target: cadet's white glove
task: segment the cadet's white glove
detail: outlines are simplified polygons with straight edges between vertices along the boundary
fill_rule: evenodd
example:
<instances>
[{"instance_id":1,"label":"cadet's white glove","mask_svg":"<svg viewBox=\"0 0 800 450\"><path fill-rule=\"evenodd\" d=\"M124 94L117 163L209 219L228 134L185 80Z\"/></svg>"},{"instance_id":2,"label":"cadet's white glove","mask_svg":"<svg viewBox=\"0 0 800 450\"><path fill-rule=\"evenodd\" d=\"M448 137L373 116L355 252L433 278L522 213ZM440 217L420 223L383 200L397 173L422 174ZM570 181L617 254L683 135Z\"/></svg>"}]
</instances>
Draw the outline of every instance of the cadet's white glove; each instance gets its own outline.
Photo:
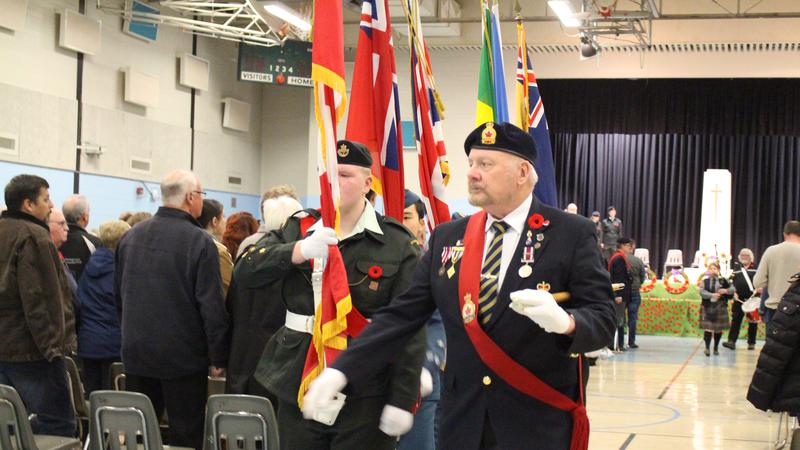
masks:
<instances>
[{"instance_id":1,"label":"cadet's white glove","mask_svg":"<svg viewBox=\"0 0 800 450\"><path fill-rule=\"evenodd\" d=\"M421 370L420 381L420 389L421 397L425 397L429 395L433 392L433 381L431 373L427 369L423 367Z\"/></svg>"},{"instance_id":2,"label":"cadet's white glove","mask_svg":"<svg viewBox=\"0 0 800 450\"><path fill-rule=\"evenodd\" d=\"M302 410L303 414L306 419L313 419L315 413L331 407L334 398L347 384L346 376L341 371L331 368L325 368L319 376L312 381L303 399L303 406Z\"/></svg>"},{"instance_id":3,"label":"cadet's white glove","mask_svg":"<svg viewBox=\"0 0 800 450\"><path fill-rule=\"evenodd\" d=\"M331 228L323 227L315 231L300 242L300 250L302 257L306 260L310 260L316 258L323 258L328 256L328 245L335 245L339 242L335 231Z\"/></svg>"},{"instance_id":4,"label":"cadet's white glove","mask_svg":"<svg viewBox=\"0 0 800 450\"><path fill-rule=\"evenodd\" d=\"M510 297L512 301L510 307L516 312L529 318L549 333L563 334L567 332L571 324L571 320L569 314L559 306L554 298L549 292L542 290L525 289L525 290L511 292Z\"/></svg>"},{"instance_id":5,"label":"cadet's white glove","mask_svg":"<svg viewBox=\"0 0 800 450\"><path fill-rule=\"evenodd\" d=\"M413 427L413 414L409 412L391 405L386 405L381 415L379 429L386 434L390 436L398 437L408 432Z\"/></svg>"}]
</instances>

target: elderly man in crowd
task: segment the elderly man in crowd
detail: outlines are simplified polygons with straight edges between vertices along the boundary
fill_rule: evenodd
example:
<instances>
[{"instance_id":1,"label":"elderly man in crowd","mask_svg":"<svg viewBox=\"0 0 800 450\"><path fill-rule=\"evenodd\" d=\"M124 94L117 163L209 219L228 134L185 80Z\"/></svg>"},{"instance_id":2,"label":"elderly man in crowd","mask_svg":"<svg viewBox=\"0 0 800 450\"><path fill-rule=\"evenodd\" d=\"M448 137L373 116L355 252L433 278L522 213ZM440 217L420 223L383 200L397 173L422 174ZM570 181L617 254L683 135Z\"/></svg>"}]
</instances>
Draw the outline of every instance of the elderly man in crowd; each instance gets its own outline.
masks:
<instances>
[{"instance_id":1,"label":"elderly man in crowd","mask_svg":"<svg viewBox=\"0 0 800 450\"><path fill-rule=\"evenodd\" d=\"M150 398L158 414L166 408L169 419L171 444L201 449L203 444L203 430L209 368L213 376L221 376L228 357L228 317L224 304L218 252L211 236L202 229L197 221L203 206L203 192L199 181L193 173L181 169L168 174L161 183L162 203L154 217L130 229L119 242L116 253L115 283L118 308L121 312L122 340L122 355L128 390L144 393Z\"/></svg>"},{"instance_id":2,"label":"elderly man in crowd","mask_svg":"<svg viewBox=\"0 0 800 450\"><path fill-rule=\"evenodd\" d=\"M75 280L79 279L85 266L94 250L102 245L101 240L87 231L90 218L89 202L84 195L71 195L63 202L63 214L69 227L69 231L66 240L60 249L66 264L73 273Z\"/></svg>"}]
</instances>

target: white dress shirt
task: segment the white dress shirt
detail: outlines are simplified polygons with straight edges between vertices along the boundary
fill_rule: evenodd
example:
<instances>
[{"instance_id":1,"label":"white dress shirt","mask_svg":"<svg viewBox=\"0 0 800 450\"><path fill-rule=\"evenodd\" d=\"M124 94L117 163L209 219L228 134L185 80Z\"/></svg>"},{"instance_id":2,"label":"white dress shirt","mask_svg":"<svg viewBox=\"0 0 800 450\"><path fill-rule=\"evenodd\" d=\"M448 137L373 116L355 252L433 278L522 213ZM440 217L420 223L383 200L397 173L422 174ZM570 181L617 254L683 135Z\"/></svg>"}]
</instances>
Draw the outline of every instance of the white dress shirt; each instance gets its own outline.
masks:
<instances>
[{"instance_id":1,"label":"white dress shirt","mask_svg":"<svg viewBox=\"0 0 800 450\"><path fill-rule=\"evenodd\" d=\"M485 258L489 246L495 234L492 224L499 221L505 222L509 227L503 236L501 256L501 261L498 278L498 293L502 285L505 274L510 264L526 222L532 201L532 194L530 194L519 206L503 218L498 219L489 214L487 218L485 229L485 244L483 254L483 258Z\"/></svg>"}]
</instances>

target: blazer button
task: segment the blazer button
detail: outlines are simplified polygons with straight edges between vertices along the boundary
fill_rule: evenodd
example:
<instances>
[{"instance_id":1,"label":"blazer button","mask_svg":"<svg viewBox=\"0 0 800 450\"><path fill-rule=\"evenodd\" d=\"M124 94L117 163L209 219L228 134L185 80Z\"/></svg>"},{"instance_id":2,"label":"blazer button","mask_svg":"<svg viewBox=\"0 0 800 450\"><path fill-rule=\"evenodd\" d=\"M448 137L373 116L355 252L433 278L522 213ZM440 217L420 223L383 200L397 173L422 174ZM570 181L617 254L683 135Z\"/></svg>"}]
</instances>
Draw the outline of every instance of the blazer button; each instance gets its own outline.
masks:
<instances>
[{"instance_id":1,"label":"blazer button","mask_svg":"<svg viewBox=\"0 0 800 450\"><path fill-rule=\"evenodd\" d=\"M482 381L485 386L487 386L491 385L492 381L491 377L489 377L488 375L483 377Z\"/></svg>"}]
</instances>

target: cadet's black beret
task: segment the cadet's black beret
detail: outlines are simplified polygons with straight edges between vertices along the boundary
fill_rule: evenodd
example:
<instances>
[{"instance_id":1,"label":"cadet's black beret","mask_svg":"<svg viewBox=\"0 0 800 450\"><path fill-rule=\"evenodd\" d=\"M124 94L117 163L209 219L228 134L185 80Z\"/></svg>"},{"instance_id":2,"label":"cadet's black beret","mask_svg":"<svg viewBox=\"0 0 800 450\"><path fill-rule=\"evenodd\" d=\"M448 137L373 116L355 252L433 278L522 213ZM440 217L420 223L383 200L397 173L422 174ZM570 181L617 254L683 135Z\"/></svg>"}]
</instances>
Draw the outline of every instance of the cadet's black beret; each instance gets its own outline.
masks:
<instances>
[{"instance_id":1,"label":"cadet's black beret","mask_svg":"<svg viewBox=\"0 0 800 450\"><path fill-rule=\"evenodd\" d=\"M338 164L345 164L359 166L368 168L372 168L372 158L368 149L363 144L356 142L345 140L339 140L337 143L337 160Z\"/></svg>"},{"instance_id":2,"label":"cadet's black beret","mask_svg":"<svg viewBox=\"0 0 800 450\"><path fill-rule=\"evenodd\" d=\"M469 156L471 149L475 148L485 150L491 150L502 151L513 154L527 160L533 165L538 155L538 151L534 140L530 134L510 123L504 122L499 123L495 122L488 122L479 126L469 134L465 141L464 146L465 152Z\"/></svg>"},{"instance_id":3,"label":"cadet's black beret","mask_svg":"<svg viewBox=\"0 0 800 450\"><path fill-rule=\"evenodd\" d=\"M600 216L600 212L598 211L593 211L591 215L593 217L598 217Z\"/></svg>"},{"instance_id":4,"label":"cadet's black beret","mask_svg":"<svg viewBox=\"0 0 800 450\"><path fill-rule=\"evenodd\" d=\"M611 210L615 210L617 209L613 206L608 206L607 208L607 212L610 212Z\"/></svg>"},{"instance_id":5,"label":"cadet's black beret","mask_svg":"<svg viewBox=\"0 0 800 450\"><path fill-rule=\"evenodd\" d=\"M404 198L404 208L407 208L413 204L414 204L419 201L420 201L420 197L418 195L411 191L407 189L405 189Z\"/></svg>"},{"instance_id":6,"label":"cadet's black beret","mask_svg":"<svg viewBox=\"0 0 800 450\"><path fill-rule=\"evenodd\" d=\"M629 238L625 237L621 237L617 239L617 244L620 245L631 244L632 242L633 241Z\"/></svg>"}]
</instances>

